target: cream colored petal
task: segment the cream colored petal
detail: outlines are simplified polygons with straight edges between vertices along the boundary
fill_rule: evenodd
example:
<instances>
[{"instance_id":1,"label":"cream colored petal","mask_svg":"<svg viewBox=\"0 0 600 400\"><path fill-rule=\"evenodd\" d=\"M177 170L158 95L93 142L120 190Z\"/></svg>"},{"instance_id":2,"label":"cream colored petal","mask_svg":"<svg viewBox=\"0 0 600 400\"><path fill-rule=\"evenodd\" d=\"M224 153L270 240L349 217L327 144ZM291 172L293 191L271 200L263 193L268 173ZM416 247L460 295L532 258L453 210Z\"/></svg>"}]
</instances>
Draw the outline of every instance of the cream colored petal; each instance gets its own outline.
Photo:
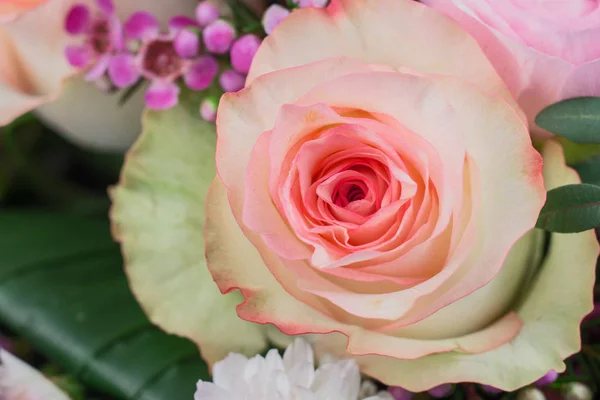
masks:
<instances>
[{"instance_id":1,"label":"cream colored petal","mask_svg":"<svg viewBox=\"0 0 600 400\"><path fill-rule=\"evenodd\" d=\"M252 355L262 351L266 345L266 333L263 326L246 322L236 315L235 306L243 300L238 292L222 295L207 270L204 255L204 204L209 184L214 176L214 153L215 137L214 126L204 121L192 110L180 106L168 111L148 113L144 120L144 132L129 154L118 186L111 191L113 202L111 214L114 234L121 243L126 262L125 269L133 292L150 319L168 332L189 338L198 344L205 359L210 363L218 361L232 351Z\"/></svg>"},{"instance_id":2,"label":"cream colored petal","mask_svg":"<svg viewBox=\"0 0 600 400\"><path fill-rule=\"evenodd\" d=\"M484 90L497 94L502 94L507 100L512 101L506 88L475 40L453 21L437 12L411 0L333 0L327 9L302 9L293 13L275 28L274 32L266 38L255 57L247 82L251 82L257 77L269 72L301 65L331 57L351 57L370 64L381 64L399 68L409 67L421 72L456 76L476 84Z\"/></svg>"},{"instance_id":3,"label":"cream colored petal","mask_svg":"<svg viewBox=\"0 0 600 400\"><path fill-rule=\"evenodd\" d=\"M66 394L46 378L38 371L30 366L7 351L0 349L0 394L6 396L1 399L10 400L40 399L47 400L70 400Z\"/></svg>"}]
</instances>

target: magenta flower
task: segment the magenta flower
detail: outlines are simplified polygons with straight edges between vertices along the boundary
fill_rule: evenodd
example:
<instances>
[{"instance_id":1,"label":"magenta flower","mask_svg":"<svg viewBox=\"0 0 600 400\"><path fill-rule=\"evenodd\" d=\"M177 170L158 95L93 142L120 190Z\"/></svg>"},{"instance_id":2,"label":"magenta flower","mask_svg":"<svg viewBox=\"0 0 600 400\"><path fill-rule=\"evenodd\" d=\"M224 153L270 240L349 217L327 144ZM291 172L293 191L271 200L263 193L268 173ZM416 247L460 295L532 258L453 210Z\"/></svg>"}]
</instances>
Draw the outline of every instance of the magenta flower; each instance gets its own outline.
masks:
<instances>
[{"instance_id":1,"label":"magenta flower","mask_svg":"<svg viewBox=\"0 0 600 400\"><path fill-rule=\"evenodd\" d=\"M115 14L114 5L111 0L95 0L98 11L94 16L91 11L86 5L78 4L72 7L68 13L65 22L65 29L72 36L84 36L83 44L69 46L64 50L68 61L72 66L79 68L90 68L86 75L86 80L96 80L105 74L112 57L123 49L124 45L122 25Z\"/></svg>"},{"instance_id":2,"label":"magenta flower","mask_svg":"<svg viewBox=\"0 0 600 400\"><path fill-rule=\"evenodd\" d=\"M180 89L176 82L179 78L183 78L186 85L193 90L203 90L209 87L216 76L218 71L218 63L213 57L204 55L195 57L199 52L199 42L193 39L188 35L180 35L184 29L195 24L193 20L185 17L175 17L171 19L167 33L161 32L159 23L154 16L146 12L137 12L131 16L125 25L125 37L129 40L139 41L141 45L139 51L136 55L126 54L113 58L109 70L109 75L117 87L124 87L131 86L142 76L151 82L150 86L145 95L145 104L152 109L167 109L177 105Z\"/></svg>"}]
</instances>

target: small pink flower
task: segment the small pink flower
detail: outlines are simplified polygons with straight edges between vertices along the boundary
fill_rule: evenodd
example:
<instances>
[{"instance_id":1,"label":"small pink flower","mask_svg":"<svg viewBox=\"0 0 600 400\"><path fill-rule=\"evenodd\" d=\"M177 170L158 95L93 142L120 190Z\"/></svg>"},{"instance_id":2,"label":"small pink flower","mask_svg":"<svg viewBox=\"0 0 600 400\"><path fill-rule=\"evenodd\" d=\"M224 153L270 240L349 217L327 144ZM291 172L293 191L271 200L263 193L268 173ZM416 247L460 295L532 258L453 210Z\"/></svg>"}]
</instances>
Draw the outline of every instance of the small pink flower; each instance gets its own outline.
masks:
<instances>
[{"instance_id":1,"label":"small pink flower","mask_svg":"<svg viewBox=\"0 0 600 400\"><path fill-rule=\"evenodd\" d=\"M236 71L232 70L226 70L220 75L219 81L221 88L226 92L236 92L240 90L244 87L245 81L245 76Z\"/></svg>"},{"instance_id":2,"label":"small pink flower","mask_svg":"<svg viewBox=\"0 0 600 400\"><path fill-rule=\"evenodd\" d=\"M243 74L247 74L249 72L252 61L261 43L261 39L255 35L251 34L247 34L238 39L233 45L230 52L231 63L234 69Z\"/></svg>"},{"instance_id":3,"label":"small pink flower","mask_svg":"<svg viewBox=\"0 0 600 400\"><path fill-rule=\"evenodd\" d=\"M199 41L193 39L190 35L196 36L191 32L184 29L196 24L190 18L178 16L171 19L167 33L161 33L159 23L152 14L145 12L137 12L131 16L125 25L126 39L141 41L141 46L138 55L126 54L114 58L109 73L116 86L121 87L129 86L136 82L141 75L152 82L145 96L146 105L152 109L168 109L177 104L180 90L176 82L181 77L188 87L194 90L203 90L209 87L216 76L218 71L218 63L212 56L197 56L199 52Z\"/></svg>"},{"instance_id":4,"label":"small pink flower","mask_svg":"<svg viewBox=\"0 0 600 400\"><path fill-rule=\"evenodd\" d=\"M264 29L267 34L271 34L275 27L281 22L290 14L290 10L282 6L277 4L273 4L267 9L262 18L262 22Z\"/></svg>"},{"instance_id":5,"label":"small pink flower","mask_svg":"<svg viewBox=\"0 0 600 400\"><path fill-rule=\"evenodd\" d=\"M114 5L111 0L96 0L96 5L99 11L95 16L86 5L80 4L73 6L67 15L65 22L65 30L72 36L85 36L83 44L68 46L65 50L66 58L73 67L84 68L91 67L86 76L86 80L96 80L105 74L112 57L124 48L122 24L114 13Z\"/></svg>"},{"instance_id":6,"label":"small pink flower","mask_svg":"<svg viewBox=\"0 0 600 400\"><path fill-rule=\"evenodd\" d=\"M220 13L217 7L211 3L207 1L203 1L198 4L196 11L196 19L201 27L205 27L214 21L215 21L220 17Z\"/></svg>"},{"instance_id":7,"label":"small pink flower","mask_svg":"<svg viewBox=\"0 0 600 400\"><path fill-rule=\"evenodd\" d=\"M207 50L212 53L219 54L226 54L230 49L232 44L235 39L235 30L229 23L223 20L214 21L204 28L203 33L204 44Z\"/></svg>"}]
</instances>

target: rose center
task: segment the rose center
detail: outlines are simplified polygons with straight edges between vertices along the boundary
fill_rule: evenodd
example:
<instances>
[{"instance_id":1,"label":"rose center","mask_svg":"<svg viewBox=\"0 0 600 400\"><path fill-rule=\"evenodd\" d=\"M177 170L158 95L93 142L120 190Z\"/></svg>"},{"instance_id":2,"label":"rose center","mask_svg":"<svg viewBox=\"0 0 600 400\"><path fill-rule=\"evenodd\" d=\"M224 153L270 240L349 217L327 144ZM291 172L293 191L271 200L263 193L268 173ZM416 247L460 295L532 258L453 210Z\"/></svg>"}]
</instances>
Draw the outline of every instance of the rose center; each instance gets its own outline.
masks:
<instances>
[{"instance_id":1,"label":"rose center","mask_svg":"<svg viewBox=\"0 0 600 400\"><path fill-rule=\"evenodd\" d=\"M346 208L349 204L358 201L363 200L367 197L368 189L364 182L354 181L349 182L342 182L336 189L333 194L332 199L335 204L340 207Z\"/></svg>"},{"instance_id":2,"label":"rose center","mask_svg":"<svg viewBox=\"0 0 600 400\"><path fill-rule=\"evenodd\" d=\"M178 56L171 40L157 40L148 44L146 51L144 55L143 64L145 70L159 77L165 77L177 73L181 70L183 63L182 59Z\"/></svg>"}]
</instances>

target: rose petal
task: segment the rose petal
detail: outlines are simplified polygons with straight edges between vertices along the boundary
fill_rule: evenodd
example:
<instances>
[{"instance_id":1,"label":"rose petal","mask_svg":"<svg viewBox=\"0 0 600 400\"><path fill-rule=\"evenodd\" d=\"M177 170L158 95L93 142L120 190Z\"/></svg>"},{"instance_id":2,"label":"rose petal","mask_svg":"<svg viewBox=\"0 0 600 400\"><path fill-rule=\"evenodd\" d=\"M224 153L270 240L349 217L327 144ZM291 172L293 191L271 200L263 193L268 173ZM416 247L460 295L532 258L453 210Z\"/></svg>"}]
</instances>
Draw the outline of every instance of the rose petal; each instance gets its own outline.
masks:
<instances>
[{"instance_id":1,"label":"rose petal","mask_svg":"<svg viewBox=\"0 0 600 400\"><path fill-rule=\"evenodd\" d=\"M140 77L140 73L135 64L135 56L131 54L122 54L111 57L108 66L108 73L110 78L117 88L124 88L130 86L137 82Z\"/></svg>"},{"instance_id":2,"label":"rose petal","mask_svg":"<svg viewBox=\"0 0 600 400\"><path fill-rule=\"evenodd\" d=\"M83 33L89 25L90 21L90 11L88 7L81 4L77 4L71 9L67 15L65 22L65 28L68 33L72 35L75 35Z\"/></svg>"},{"instance_id":3,"label":"rose petal","mask_svg":"<svg viewBox=\"0 0 600 400\"><path fill-rule=\"evenodd\" d=\"M147 39L157 35L160 29L160 25L158 21L151 13L143 11L138 11L130 16L130 18L125 22L124 31L126 36L131 39Z\"/></svg>"},{"instance_id":4,"label":"rose petal","mask_svg":"<svg viewBox=\"0 0 600 400\"><path fill-rule=\"evenodd\" d=\"M550 369L560 372L566 370L563 360L580 350L581 343L579 326L581 321L593 308L593 291L595 268L598 252L598 244L593 230L577 234L552 234L549 251L543 263L539 268L538 276L524 290L525 296L515 309L523 322L523 328L513 340L493 350L479 354L467 354L456 352L426 356L416 360L404 361L389 357L367 356L358 359L361 370L368 375L375 376L386 384L401 386L416 392L424 391L441 383L454 382L472 382L486 384L507 391L512 391L532 383L546 374ZM548 191L556 187L580 182L576 172L566 166L561 146L555 142L547 142L544 148L544 176ZM329 343L342 352L346 341L338 336ZM580 266L577 274L572 273L572 264ZM327 350L334 351L334 347L323 344Z\"/></svg>"},{"instance_id":5,"label":"rose petal","mask_svg":"<svg viewBox=\"0 0 600 400\"><path fill-rule=\"evenodd\" d=\"M163 110L171 108L177 104L180 90L176 84L164 83L159 81L157 82L153 82L145 94L145 103L148 108L155 110Z\"/></svg>"},{"instance_id":6,"label":"rose petal","mask_svg":"<svg viewBox=\"0 0 600 400\"><path fill-rule=\"evenodd\" d=\"M259 50L248 76L248 83L260 75L333 57L351 57L368 63L385 64L394 68L410 67L424 73L443 74L459 77L474 83L490 93L503 93L503 97L514 103L504 84L474 39L452 20L416 2L391 0L367 2L348 0L336 0L328 9L306 8L295 11L278 26L277 30ZM396 43L404 41L406 37L411 37L410 45L398 47ZM461 62L465 58L470 59L469 63ZM351 37L362 40L347 40Z\"/></svg>"}]
</instances>

